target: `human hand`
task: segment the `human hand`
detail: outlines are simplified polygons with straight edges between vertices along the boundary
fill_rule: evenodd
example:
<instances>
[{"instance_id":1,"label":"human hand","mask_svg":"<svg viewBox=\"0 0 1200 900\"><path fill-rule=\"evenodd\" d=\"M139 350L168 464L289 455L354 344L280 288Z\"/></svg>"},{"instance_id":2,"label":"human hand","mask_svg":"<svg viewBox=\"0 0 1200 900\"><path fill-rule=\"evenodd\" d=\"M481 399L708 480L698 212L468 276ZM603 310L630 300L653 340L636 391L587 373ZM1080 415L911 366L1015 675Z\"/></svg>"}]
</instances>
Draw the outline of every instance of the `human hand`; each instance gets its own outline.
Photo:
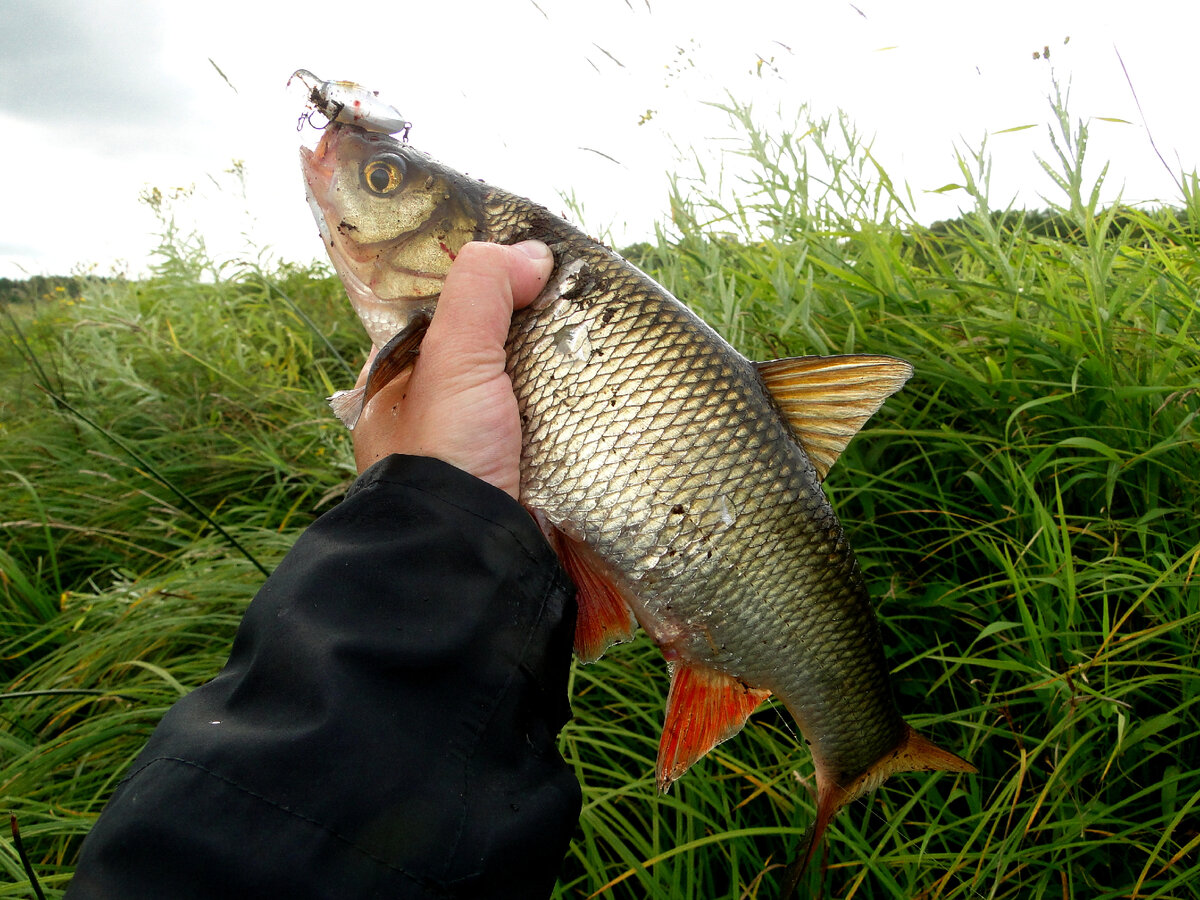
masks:
<instances>
[{"instance_id":1,"label":"human hand","mask_svg":"<svg viewBox=\"0 0 1200 900\"><path fill-rule=\"evenodd\" d=\"M392 452L437 457L518 497L521 435L517 404L505 366L504 345L513 311L531 303L549 278L554 263L549 249L541 242L531 241L512 246L475 242L463 246L448 273L430 325L424 337L415 364L375 394L364 409L352 434L356 463L360 472ZM376 351L374 347L358 382L363 382Z\"/></svg>"}]
</instances>

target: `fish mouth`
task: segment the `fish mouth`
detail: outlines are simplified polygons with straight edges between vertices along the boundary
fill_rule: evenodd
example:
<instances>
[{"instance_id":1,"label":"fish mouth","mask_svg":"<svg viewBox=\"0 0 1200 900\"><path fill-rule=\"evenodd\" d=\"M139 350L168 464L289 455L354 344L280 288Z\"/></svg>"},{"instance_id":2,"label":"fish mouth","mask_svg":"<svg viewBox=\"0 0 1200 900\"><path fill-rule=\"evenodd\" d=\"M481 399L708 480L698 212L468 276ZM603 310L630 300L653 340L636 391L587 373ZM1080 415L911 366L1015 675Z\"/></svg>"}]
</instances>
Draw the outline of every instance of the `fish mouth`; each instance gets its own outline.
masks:
<instances>
[{"instance_id":1,"label":"fish mouth","mask_svg":"<svg viewBox=\"0 0 1200 900\"><path fill-rule=\"evenodd\" d=\"M330 228L328 202L323 200L332 193L335 171L335 153L329 151L336 141L337 127L326 129L315 150L300 146L301 167L304 175L306 199L333 264L356 308L360 304L380 304L385 303L355 271L351 261Z\"/></svg>"},{"instance_id":2,"label":"fish mouth","mask_svg":"<svg viewBox=\"0 0 1200 900\"><path fill-rule=\"evenodd\" d=\"M333 249L334 243L327 219L326 210L320 198L328 197L332 189L335 169L335 155L329 151L334 139L333 129L327 129L315 149L300 146L301 167L304 177L306 199L316 222L323 241L327 247Z\"/></svg>"},{"instance_id":3,"label":"fish mouth","mask_svg":"<svg viewBox=\"0 0 1200 900\"><path fill-rule=\"evenodd\" d=\"M312 152L302 146L301 151L305 177L305 191L306 199L318 228L322 240L326 246L332 249L334 245L324 212L313 189L309 166L309 161L306 155L311 156Z\"/></svg>"}]
</instances>

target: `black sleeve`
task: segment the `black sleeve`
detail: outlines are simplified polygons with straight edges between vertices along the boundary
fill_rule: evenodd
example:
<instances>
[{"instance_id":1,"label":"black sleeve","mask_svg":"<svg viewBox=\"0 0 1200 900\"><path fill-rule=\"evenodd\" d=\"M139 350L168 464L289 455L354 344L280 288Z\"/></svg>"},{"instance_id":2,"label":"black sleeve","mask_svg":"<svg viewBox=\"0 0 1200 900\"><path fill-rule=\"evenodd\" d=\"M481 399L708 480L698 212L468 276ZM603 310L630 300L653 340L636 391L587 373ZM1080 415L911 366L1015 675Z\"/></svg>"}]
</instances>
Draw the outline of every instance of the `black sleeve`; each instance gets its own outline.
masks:
<instances>
[{"instance_id":1,"label":"black sleeve","mask_svg":"<svg viewBox=\"0 0 1200 900\"><path fill-rule=\"evenodd\" d=\"M307 529L249 606L225 668L214 680L183 698L168 712L85 841L68 898L286 897L291 898L537 898L549 895L580 810L579 784L556 749L556 734L570 715L566 694L574 615L573 588L529 514L504 493L435 459L392 456L365 472L345 500Z\"/></svg>"}]
</instances>

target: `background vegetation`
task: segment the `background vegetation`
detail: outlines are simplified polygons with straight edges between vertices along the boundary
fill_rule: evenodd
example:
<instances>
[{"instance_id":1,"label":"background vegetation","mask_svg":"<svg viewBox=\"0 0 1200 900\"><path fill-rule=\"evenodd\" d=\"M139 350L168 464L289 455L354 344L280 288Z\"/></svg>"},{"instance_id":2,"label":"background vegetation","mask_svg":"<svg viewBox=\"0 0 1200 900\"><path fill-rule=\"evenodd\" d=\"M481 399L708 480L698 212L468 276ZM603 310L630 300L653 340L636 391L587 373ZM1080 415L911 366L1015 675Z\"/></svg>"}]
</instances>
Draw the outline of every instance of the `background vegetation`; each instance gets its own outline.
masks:
<instances>
[{"instance_id":1,"label":"background vegetation","mask_svg":"<svg viewBox=\"0 0 1200 900\"><path fill-rule=\"evenodd\" d=\"M1082 178L1087 127L1053 105L1045 165L1053 208L1040 214L991 208L986 151L960 157L965 216L925 229L910 219L910 200L879 167L845 120L799 120L795 129L765 134L743 107L728 108L744 149L740 166L674 183L672 221L628 254L696 308L750 357L882 351L911 359L918 374L845 452L826 484L872 584L904 714L920 729L978 764L979 776L903 776L854 806L829 829L826 867L810 870L802 893L865 898L1200 898L1200 526L1198 520L1200 369L1200 182L1188 175L1173 209L1099 208L1099 186ZM162 205L163 241L154 278L45 284L4 308L0 444L0 809L11 809L49 897L65 887L82 837L166 707L219 670L245 604L303 527L338 500L354 474L347 438L325 410L322 397L349 382L364 340L338 284L325 270L214 264ZM574 719L561 741L585 788L585 808L557 897L768 898L813 811L810 760L781 710L768 706L661 798L653 786L653 763L667 682L658 652L643 639L573 673ZM0 897L31 895L17 851L0 838Z\"/></svg>"}]
</instances>

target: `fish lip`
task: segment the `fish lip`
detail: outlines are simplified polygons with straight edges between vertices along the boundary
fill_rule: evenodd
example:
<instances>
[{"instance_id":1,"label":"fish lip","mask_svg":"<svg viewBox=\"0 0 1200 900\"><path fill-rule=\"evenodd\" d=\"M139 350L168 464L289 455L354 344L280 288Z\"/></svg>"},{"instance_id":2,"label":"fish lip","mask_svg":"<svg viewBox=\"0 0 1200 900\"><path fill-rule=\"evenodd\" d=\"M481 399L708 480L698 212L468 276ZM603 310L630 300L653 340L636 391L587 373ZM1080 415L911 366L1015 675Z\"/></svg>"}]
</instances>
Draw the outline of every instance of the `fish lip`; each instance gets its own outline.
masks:
<instances>
[{"instance_id":1,"label":"fish lip","mask_svg":"<svg viewBox=\"0 0 1200 900\"><path fill-rule=\"evenodd\" d=\"M323 195L328 195L332 187L335 171L334 165L335 154L330 152L331 146L336 140L337 129L331 127L323 135L314 150L303 146L299 148L301 167L304 178L306 199L317 225L323 241L327 247L333 248L334 243L328 220L319 198Z\"/></svg>"},{"instance_id":2,"label":"fish lip","mask_svg":"<svg viewBox=\"0 0 1200 900\"><path fill-rule=\"evenodd\" d=\"M360 257L340 242L333 226L337 218L332 218L328 199L336 189L336 173L337 145L344 130L342 126L334 124L326 129L315 149L300 146L301 167L304 177L306 198L323 240L331 255L339 255L343 264L351 260L366 262L372 254L368 250ZM334 262L340 273L343 267Z\"/></svg>"},{"instance_id":3,"label":"fish lip","mask_svg":"<svg viewBox=\"0 0 1200 900\"><path fill-rule=\"evenodd\" d=\"M324 211L321 207L313 188L307 167L305 167L305 191L306 199L324 243L332 252L334 244ZM310 153L306 148L301 148L301 154Z\"/></svg>"},{"instance_id":4,"label":"fish lip","mask_svg":"<svg viewBox=\"0 0 1200 900\"><path fill-rule=\"evenodd\" d=\"M335 145L340 138L342 129L335 124L325 129L315 148L311 149L302 145L299 149L303 168L305 172L306 179L319 173L326 182L331 182L334 169Z\"/></svg>"}]
</instances>

